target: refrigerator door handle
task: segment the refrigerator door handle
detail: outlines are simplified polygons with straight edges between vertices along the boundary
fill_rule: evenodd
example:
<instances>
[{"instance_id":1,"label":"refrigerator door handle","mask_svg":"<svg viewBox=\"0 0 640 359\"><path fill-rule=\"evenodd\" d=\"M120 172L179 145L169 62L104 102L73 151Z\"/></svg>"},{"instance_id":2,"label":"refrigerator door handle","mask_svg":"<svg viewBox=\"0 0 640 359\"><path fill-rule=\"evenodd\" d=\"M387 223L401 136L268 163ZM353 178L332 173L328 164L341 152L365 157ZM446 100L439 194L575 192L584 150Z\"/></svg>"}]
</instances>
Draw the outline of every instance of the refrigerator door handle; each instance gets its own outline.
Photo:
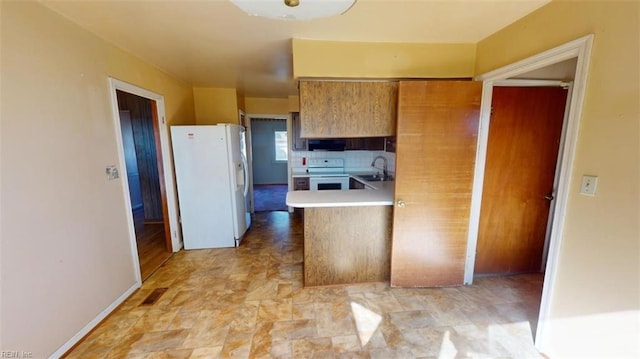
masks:
<instances>
[{"instance_id":1,"label":"refrigerator door handle","mask_svg":"<svg viewBox=\"0 0 640 359\"><path fill-rule=\"evenodd\" d=\"M244 188L243 192L245 198L248 194L249 188L249 177L248 162L246 156L242 153L241 152L242 163L244 175Z\"/></svg>"}]
</instances>

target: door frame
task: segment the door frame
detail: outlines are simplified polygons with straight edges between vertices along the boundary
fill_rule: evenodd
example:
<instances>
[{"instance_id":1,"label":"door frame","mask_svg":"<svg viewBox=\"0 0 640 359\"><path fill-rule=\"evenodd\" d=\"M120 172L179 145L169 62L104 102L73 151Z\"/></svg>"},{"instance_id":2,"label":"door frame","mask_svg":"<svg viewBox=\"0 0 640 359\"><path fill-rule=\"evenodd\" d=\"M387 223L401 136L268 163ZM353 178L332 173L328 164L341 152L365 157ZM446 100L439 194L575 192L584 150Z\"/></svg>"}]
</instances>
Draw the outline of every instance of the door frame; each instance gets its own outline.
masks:
<instances>
[{"instance_id":1,"label":"door frame","mask_svg":"<svg viewBox=\"0 0 640 359\"><path fill-rule=\"evenodd\" d=\"M250 204L249 208L244 209L253 215L254 212L253 187L253 168L252 170L253 155L251 145L252 144L250 123L251 121L250 117L246 114L244 110L240 109L238 111L238 124L245 127L245 139L246 157L248 169L248 176L249 186L247 195L249 199Z\"/></svg>"},{"instance_id":2,"label":"door frame","mask_svg":"<svg viewBox=\"0 0 640 359\"><path fill-rule=\"evenodd\" d=\"M591 49L593 42L593 33L538 54L478 76L474 80L483 81L483 91L480 116L480 121L472 197L464 283L471 285L473 278L483 183L491 108L492 88L503 80L573 58L577 58L574 80L569 96L571 100L568 106L564 144L559 157L560 161L555 209L551 221L552 225L540 309L535 341L535 346L540 350L547 346L547 322L550 315L550 303L556 283L559 252L562 240L577 140L584 101Z\"/></svg>"},{"instance_id":3,"label":"door frame","mask_svg":"<svg viewBox=\"0 0 640 359\"><path fill-rule=\"evenodd\" d=\"M110 90L112 110L115 127L118 156L118 168L126 168L117 97L116 89L145 98L155 103L163 167L163 177L165 184L165 192L168 216L165 220L168 221L171 234L171 245L173 253L179 251L182 246L181 237L178 222L178 213L176 193L173 175L174 171L170 153L170 144L166 122L164 96L114 78L108 77ZM142 282L136 239L131 202L129 194L129 185L127 176L121 176L132 255L132 259L135 271L136 283L140 286Z\"/></svg>"},{"instance_id":4,"label":"door frame","mask_svg":"<svg viewBox=\"0 0 640 359\"><path fill-rule=\"evenodd\" d=\"M292 112L289 112L287 118L286 124L287 128L288 163L287 164L288 191L294 191L293 176L293 170L292 161L294 144L294 140L295 136L293 122L293 116ZM294 207L288 205L288 213L294 213ZM297 110L293 112L298 112Z\"/></svg>"}]
</instances>

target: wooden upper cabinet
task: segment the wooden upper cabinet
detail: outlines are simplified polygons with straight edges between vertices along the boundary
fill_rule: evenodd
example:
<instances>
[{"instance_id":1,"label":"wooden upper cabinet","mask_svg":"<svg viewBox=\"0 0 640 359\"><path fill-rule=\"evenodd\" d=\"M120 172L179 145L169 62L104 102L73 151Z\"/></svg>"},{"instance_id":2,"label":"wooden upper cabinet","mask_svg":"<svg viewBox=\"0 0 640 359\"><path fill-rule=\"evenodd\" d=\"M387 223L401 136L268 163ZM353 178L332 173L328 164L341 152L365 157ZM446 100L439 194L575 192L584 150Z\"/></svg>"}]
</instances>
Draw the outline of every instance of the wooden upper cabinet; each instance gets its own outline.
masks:
<instances>
[{"instance_id":1,"label":"wooden upper cabinet","mask_svg":"<svg viewBox=\"0 0 640 359\"><path fill-rule=\"evenodd\" d=\"M395 135L398 83L391 81L334 81L300 80L300 101L301 137L310 138L382 137Z\"/></svg>"}]
</instances>

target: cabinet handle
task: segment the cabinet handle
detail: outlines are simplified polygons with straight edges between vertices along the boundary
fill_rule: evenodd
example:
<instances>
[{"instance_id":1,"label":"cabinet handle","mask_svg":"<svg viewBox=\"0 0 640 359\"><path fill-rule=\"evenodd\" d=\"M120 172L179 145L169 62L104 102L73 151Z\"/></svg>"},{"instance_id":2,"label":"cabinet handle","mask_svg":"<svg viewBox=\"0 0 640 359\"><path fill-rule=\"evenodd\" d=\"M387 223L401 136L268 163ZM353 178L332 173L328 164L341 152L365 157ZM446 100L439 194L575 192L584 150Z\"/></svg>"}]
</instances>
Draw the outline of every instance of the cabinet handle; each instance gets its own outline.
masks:
<instances>
[{"instance_id":1,"label":"cabinet handle","mask_svg":"<svg viewBox=\"0 0 640 359\"><path fill-rule=\"evenodd\" d=\"M404 208L406 204L405 203L403 200L399 200L396 202L397 206L397 207L402 208Z\"/></svg>"}]
</instances>

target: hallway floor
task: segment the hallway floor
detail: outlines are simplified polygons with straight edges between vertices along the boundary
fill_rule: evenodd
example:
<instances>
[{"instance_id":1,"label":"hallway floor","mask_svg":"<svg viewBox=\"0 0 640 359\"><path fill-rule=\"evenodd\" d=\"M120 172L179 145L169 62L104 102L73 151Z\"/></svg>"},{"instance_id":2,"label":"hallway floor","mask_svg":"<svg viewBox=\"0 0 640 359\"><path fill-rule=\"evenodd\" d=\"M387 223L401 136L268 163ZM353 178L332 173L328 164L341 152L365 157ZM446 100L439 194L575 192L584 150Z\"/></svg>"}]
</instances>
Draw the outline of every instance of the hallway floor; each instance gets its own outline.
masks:
<instances>
[{"instance_id":1,"label":"hallway floor","mask_svg":"<svg viewBox=\"0 0 640 359\"><path fill-rule=\"evenodd\" d=\"M245 358L279 357L283 358L340 357L367 358L465 357L500 358L541 358L531 342L538 311L542 282L542 275L524 275L475 279L474 285L454 288L390 288L387 282L317 288L302 288L302 217L284 212L263 212L255 215L253 225L239 248L183 251L176 254L146 281L143 286L71 352L68 358L207 358L222 357ZM156 288L168 288L153 305L141 304Z\"/></svg>"},{"instance_id":2,"label":"hallway floor","mask_svg":"<svg viewBox=\"0 0 640 359\"><path fill-rule=\"evenodd\" d=\"M174 254L167 250L165 242L165 232L164 223L160 222L152 223L144 223L144 213L141 209L133 212L134 223L136 238L136 242L142 279L145 280Z\"/></svg>"},{"instance_id":3,"label":"hallway floor","mask_svg":"<svg viewBox=\"0 0 640 359\"><path fill-rule=\"evenodd\" d=\"M267 185L254 185L254 212L273 211L286 211L289 209L286 205L286 196L288 189L288 184L271 184Z\"/></svg>"}]
</instances>

